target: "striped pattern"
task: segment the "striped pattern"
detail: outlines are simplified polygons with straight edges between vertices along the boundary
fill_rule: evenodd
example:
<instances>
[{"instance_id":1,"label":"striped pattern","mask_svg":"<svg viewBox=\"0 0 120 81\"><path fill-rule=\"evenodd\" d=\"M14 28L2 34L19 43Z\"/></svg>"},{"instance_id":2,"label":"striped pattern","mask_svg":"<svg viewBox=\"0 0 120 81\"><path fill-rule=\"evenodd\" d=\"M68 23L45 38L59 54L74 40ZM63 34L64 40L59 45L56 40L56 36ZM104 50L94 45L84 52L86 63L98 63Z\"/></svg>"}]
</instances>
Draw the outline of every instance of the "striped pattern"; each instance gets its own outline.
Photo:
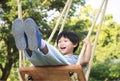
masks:
<instances>
[{"instance_id":1,"label":"striped pattern","mask_svg":"<svg viewBox=\"0 0 120 81\"><path fill-rule=\"evenodd\" d=\"M78 60L78 55L66 54L68 55L64 55L65 59L71 64L76 64Z\"/></svg>"}]
</instances>

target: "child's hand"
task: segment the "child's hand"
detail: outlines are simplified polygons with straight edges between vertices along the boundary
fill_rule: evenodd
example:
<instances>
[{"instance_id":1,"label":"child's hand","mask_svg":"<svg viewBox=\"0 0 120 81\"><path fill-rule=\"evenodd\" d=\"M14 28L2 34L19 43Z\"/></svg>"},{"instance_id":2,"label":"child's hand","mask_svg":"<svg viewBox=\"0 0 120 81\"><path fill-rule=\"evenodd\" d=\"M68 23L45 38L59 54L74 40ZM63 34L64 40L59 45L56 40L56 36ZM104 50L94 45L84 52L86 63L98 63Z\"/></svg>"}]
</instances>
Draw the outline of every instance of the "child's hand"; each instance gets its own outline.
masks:
<instances>
[{"instance_id":1,"label":"child's hand","mask_svg":"<svg viewBox=\"0 0 120 81\"><path fill-rule=\"evenodd\" d=\"M87 38L87 37L83 40L84 44L89 45L91 45L90 38Z\"/></svg>"}]
</instances>

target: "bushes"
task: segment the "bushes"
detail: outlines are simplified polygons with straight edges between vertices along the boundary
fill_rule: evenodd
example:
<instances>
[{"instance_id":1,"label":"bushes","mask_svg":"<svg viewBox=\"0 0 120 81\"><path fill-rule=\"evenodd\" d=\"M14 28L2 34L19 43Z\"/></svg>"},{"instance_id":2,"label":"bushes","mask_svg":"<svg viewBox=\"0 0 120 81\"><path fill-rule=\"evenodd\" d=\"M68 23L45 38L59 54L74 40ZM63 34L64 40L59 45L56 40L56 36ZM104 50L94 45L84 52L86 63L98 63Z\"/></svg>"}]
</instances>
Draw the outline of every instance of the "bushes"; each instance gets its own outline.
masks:
<instances>
[{"instance_id":1,"label":"bushes","mask_svg":"<svg viewBox=\"0 0 120 81\"><path fill-rule=\"evenodd\" d=\"M109 60L107 60L103 62L98 62L94 63L92 69L91 70L90 77L90 81L120 81L120 67L119 69L120 65L120 62L116 63L113 62Z\"/></svg>"}]
</instances>

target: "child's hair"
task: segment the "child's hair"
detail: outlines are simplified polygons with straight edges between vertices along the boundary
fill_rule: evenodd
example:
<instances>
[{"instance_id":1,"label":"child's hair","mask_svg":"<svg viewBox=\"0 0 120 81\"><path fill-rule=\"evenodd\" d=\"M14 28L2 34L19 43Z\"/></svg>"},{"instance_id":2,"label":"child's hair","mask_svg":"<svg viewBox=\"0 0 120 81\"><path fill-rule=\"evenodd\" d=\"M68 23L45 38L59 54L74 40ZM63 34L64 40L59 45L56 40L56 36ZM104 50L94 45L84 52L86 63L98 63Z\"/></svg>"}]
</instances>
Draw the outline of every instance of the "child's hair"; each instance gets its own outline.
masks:
<instances>
[{"instance_id":1,"label":"child's hair","mask_svg":"<svg viewBox=\"0 0 120 81\"><path fill-rule=\"evenodd\" d=\"M58 35L57 40L57 45L59 40L62 36L63 37L68 38L74 45L76 44L78 45L74 48L73 52L75 52L77 49L79 45L79 41L80 41L79 37L75 32L64 30L66 31L63 31Z\"/></svg>"}]
</instances>

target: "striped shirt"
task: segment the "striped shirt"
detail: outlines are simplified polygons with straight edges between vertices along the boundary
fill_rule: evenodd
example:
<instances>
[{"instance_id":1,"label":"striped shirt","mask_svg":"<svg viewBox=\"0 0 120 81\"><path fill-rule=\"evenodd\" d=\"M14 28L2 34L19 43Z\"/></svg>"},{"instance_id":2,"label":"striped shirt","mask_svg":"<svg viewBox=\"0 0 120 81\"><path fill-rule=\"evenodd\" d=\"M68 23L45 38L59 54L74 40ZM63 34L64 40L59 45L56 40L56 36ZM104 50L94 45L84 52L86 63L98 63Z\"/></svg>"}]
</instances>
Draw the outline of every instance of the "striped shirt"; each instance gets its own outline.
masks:
<instances>
[{"instance_id":1,"label":"striped shirt","mask_svg":"<svg viewBox=\"0 0 120 81\"><path fill-rule=\"evenodd\" d=\"M65 58L70 64L74 64L73 65L77 63L78 59L78 55L68 54L63 56L65 57Z\"/></svg>"}]
</instances>

